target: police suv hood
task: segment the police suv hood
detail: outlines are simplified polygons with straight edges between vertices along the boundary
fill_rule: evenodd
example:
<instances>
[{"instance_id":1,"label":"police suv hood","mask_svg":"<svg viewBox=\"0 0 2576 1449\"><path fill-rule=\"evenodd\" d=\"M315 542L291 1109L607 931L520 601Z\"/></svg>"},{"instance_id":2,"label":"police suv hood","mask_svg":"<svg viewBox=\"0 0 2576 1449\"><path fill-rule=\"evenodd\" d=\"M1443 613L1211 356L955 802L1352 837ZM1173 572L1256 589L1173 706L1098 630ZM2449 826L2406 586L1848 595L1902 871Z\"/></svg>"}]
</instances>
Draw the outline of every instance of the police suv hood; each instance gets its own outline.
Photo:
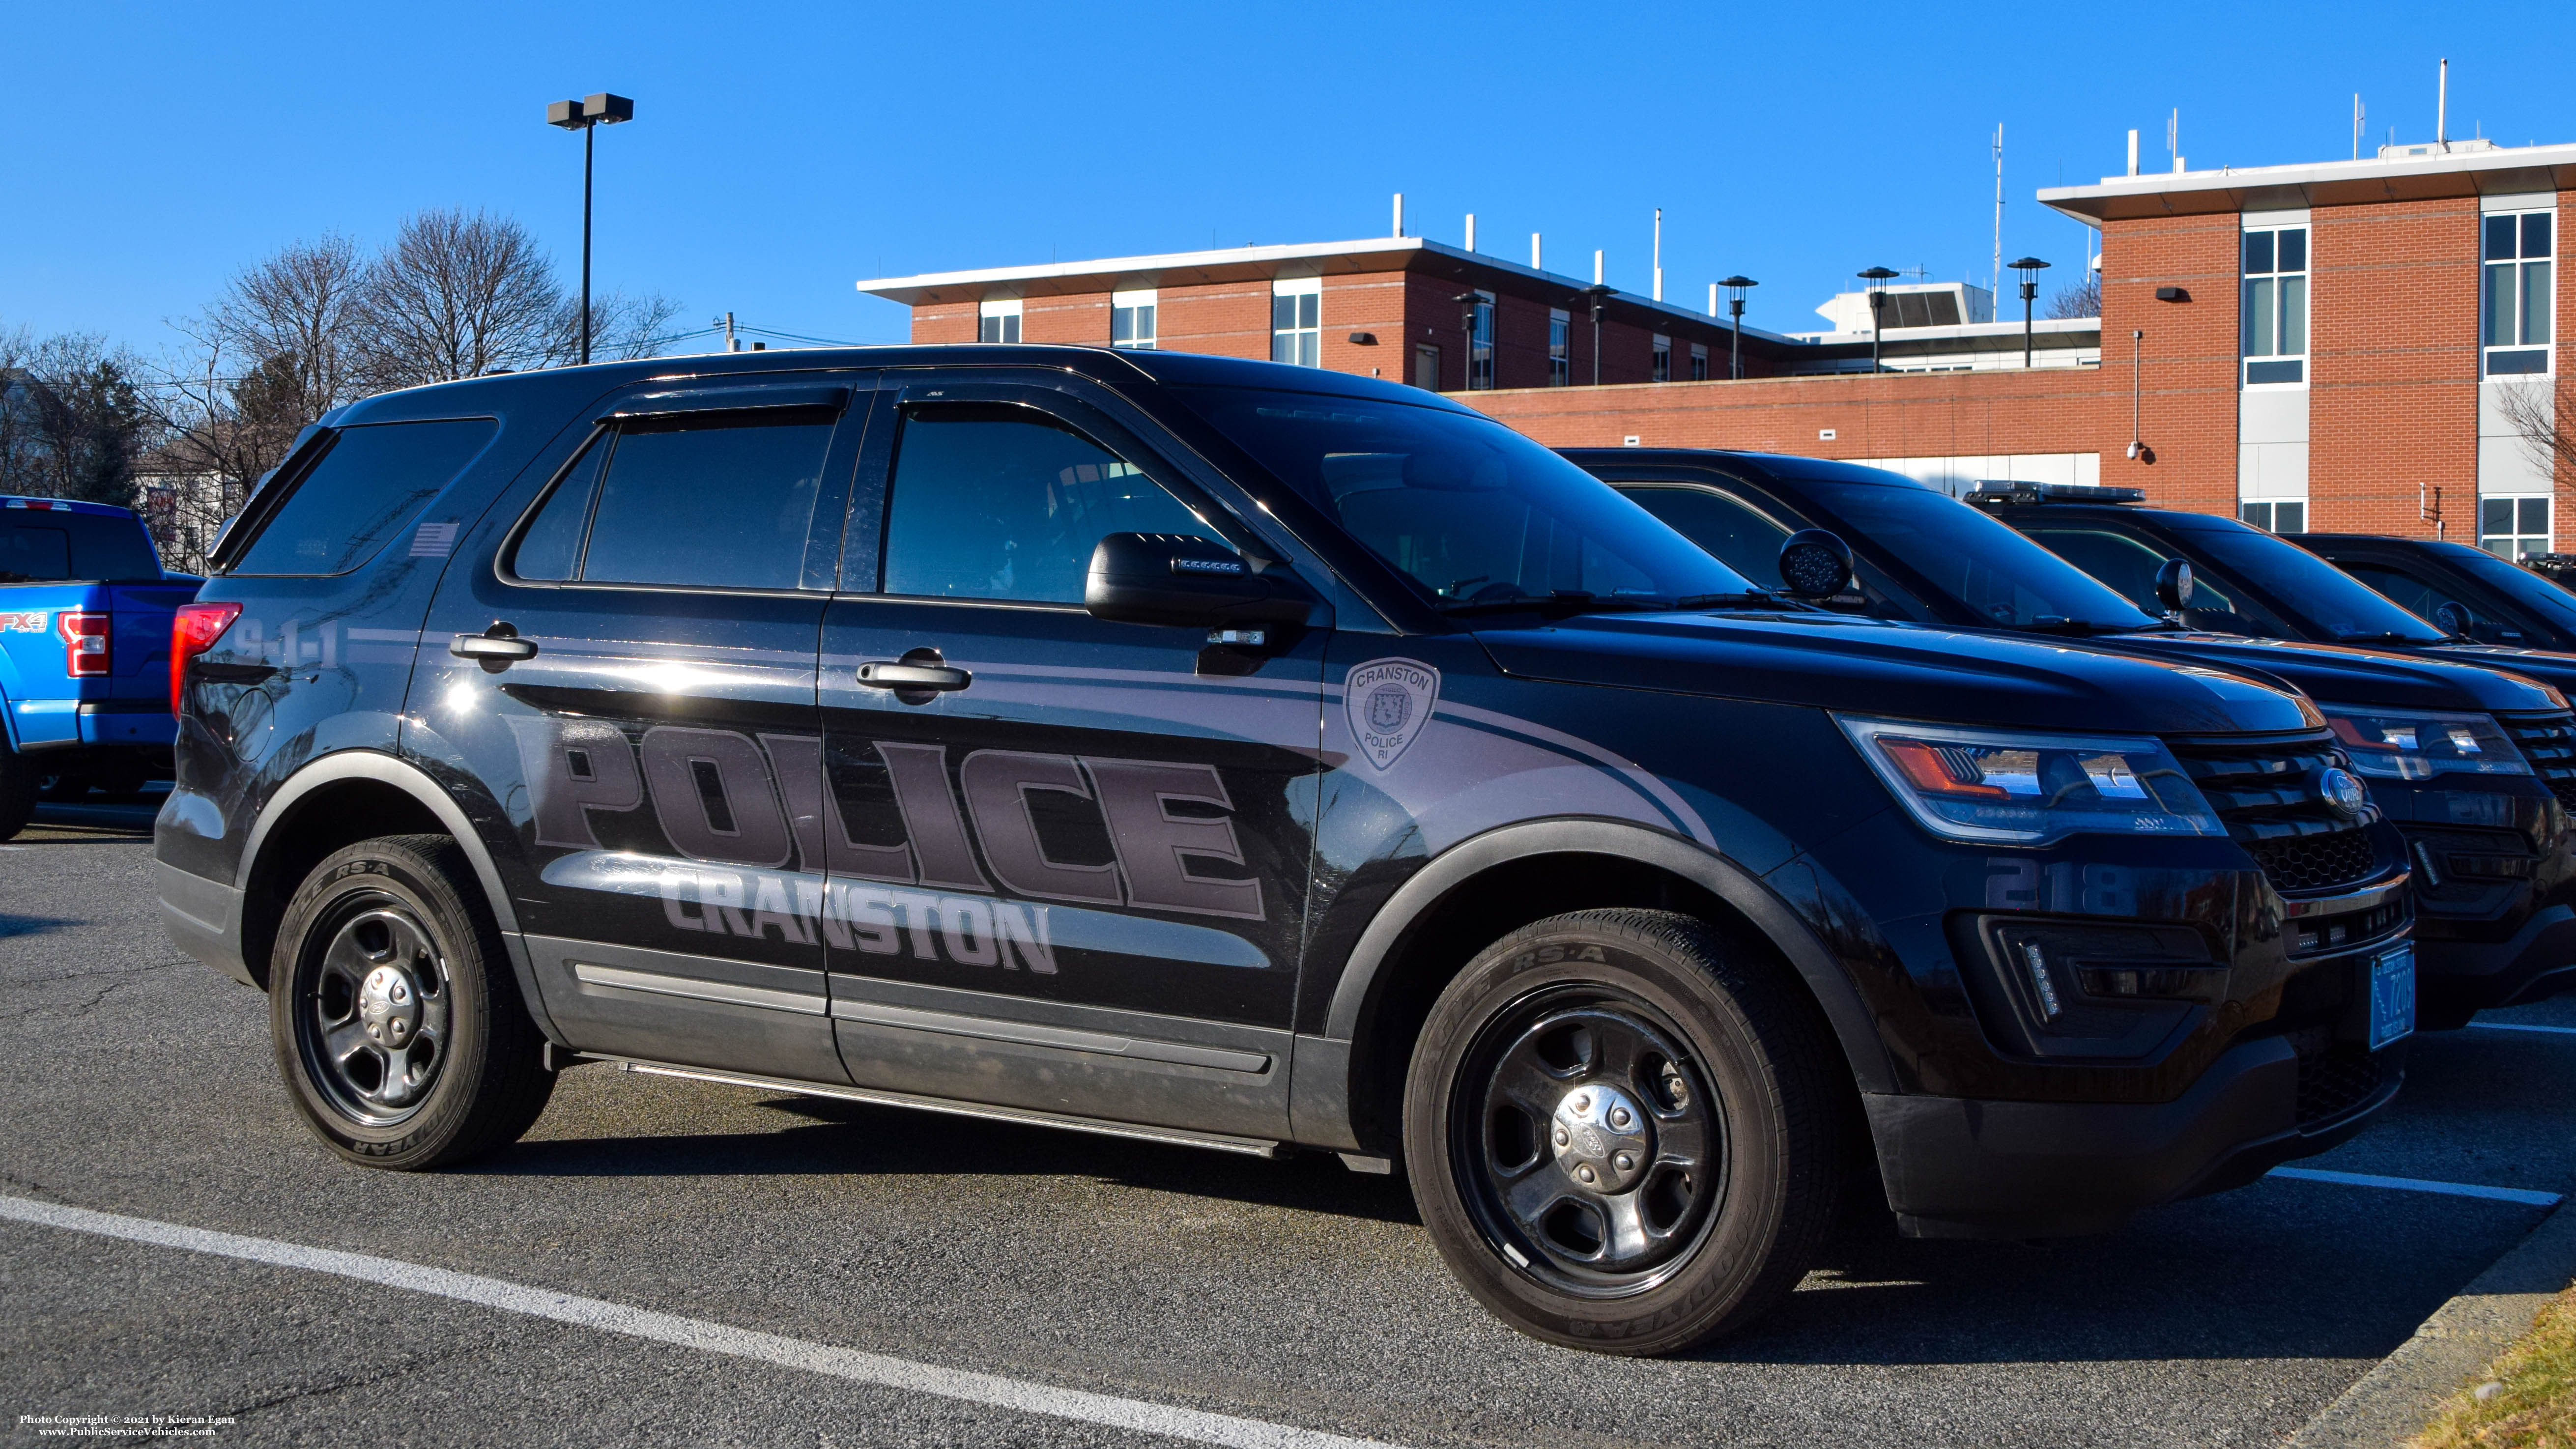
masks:
<instances>
[{"instance_id":1,"label":"police suv hood","mask_svg":"<svg viewBox=\"0 0 2576 1449\"><path fill-rule=\"evenodd\" d=\"M2460 643L2430 646L2423 651L2426 656L2481 666L2489 671L2504 671L2557 689L2563 695L2576 696L2576 654L2498 645ZM2498 706L2509 709L2528 706Z\"/></svg>"},{"instance_id":2,"label":"police suv hood","mask_svg":"<svg viewBox=\"0 0 2576 1449\"><path fill-rule=\"evenodd\" d=\"M2258 671L2286 681L2320 702L2453 711L2547 711L2565 707L2547 689L2529 679L2498 671L2520 665L2331 644L2192 632L2117 635L2110 643L2157 657L2187 659L2226 668ZM2561 659L2571 675L2576 675L2576 657L2539 655ZM2496 655L2531 655L2533 651L2495 650Z\"/></svg>"},{"instance_id":3,"label":"police suv hood","mask_svg":"<svg viewBox=\"0 0 2576 1449\"><path fill-rule=\"evenodd\" d=\"M2087 644L1884 623L1823 613L1582 615L1551 624L1480 628L1477 636L1504 672L1531 679L1758 700L1946 722L2091 732L2179 734L2284 731L2318 728L2323 720L2298 695L2193 660L2095 648Z\"/></svg>"}]
</instances>

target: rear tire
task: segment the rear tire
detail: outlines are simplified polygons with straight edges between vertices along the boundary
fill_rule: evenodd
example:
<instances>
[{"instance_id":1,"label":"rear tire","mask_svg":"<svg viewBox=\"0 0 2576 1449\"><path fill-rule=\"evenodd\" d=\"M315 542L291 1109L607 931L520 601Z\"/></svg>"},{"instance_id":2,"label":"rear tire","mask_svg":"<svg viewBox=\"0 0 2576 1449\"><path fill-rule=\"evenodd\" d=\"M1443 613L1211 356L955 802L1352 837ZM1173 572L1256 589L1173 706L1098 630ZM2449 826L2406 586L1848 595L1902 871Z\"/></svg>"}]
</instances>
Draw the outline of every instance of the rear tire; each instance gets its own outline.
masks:
<instances>
[{"instance_id":1,"label":"rear tire","mask_svg":"<svg viewBox=\"0 0 2576 1449\"><path fill-rule=\"evenodd\" d=\"M37 776L22 756L0 739L0 842L13 838L23 830L32 817L37 798Z\"/></svg>"},{"instance_id":2,"label":"rear tire","mask_svg":"<svg viewBox=\"0 0 2576 1449\"><path fill-rule=\"evenodd\" d=\"M541 1114L555 1080L543 1065L541 1035L520 995L500 934L463 849L444 835L378 837L337 851L314 869L287 905L269 972L273 1047L291 1098L324 1144L350 1162L398 1171L451 1166L520 1137Z\"/></svg>"},{"instance_id":3,"label":"rear tire","mask_svg":"<svg viewBox=\"0 0 2576 1449\"><path fill-rule=\"evenodd\" d=\"M1671 1354L1757 1319L1794 1288L1834 1226L1843 1161L1839 1050L1801 986L1781 969L1733 950L1702 922L1676 913L1601 909L1558 916L1515 931L1477 956L1439 996L1418 1040L1408 1077L1403 1130L1406 1162L1423 1218L1449 1267L1479 1301L1522 1332L1561 1345L1632 1355Z\"/></svg>"}]
</instances>

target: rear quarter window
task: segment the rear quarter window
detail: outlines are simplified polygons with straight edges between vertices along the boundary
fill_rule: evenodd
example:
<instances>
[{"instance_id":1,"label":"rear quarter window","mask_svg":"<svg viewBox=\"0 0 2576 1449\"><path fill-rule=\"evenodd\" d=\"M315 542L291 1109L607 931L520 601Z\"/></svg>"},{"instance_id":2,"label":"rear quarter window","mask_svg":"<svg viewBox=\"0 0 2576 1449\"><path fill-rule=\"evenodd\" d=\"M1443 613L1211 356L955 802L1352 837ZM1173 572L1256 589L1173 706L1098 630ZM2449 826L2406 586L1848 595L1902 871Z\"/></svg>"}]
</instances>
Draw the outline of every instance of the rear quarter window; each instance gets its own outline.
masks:
<instances>
[{"instance_id":1,"label":"rear quarter window","mask_svg":"<svg viewBox=\"0 0 2576 1449\"><path fill-rule=\"evenodd\" d=\"M468 465L498 431L492 418L351 426L334 435L317 462L307 467L229 572L238 575L336 575L356 569L412 523L432 499Z\"/></svg>"}]
</instances>

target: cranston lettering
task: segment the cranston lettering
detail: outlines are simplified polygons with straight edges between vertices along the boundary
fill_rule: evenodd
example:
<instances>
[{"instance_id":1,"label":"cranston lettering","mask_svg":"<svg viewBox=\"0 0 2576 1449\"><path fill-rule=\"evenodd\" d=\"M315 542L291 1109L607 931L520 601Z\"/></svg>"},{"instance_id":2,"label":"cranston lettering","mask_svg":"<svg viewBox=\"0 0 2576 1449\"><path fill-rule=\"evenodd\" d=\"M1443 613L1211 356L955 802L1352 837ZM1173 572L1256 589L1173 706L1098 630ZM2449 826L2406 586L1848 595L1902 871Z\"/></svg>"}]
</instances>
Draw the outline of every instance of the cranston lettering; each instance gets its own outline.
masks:
<instances>
[{"instance_id":1,"label":"cranston lettering","mask_svg":"<svg viewBox=\"0 0 2576 1449\"><path fill-rule=\"evenodd\" d=\"M524 769L536 844L561 849L601 850L594 817L650 809L673 850L694 862L776 869L795 861L807 872L919 888L942 899L1004 892L1026 899L1265 921L1261 881L1206 873L1207 864L1245 865L1229 793L1213 765L987 749L970 752L951 769L947 746L886 740L869 744L885 770L904 838L898 845L859 840L826 774L821 739L811 736L655 724L633 740L614 723L594 719L507 715ZM1039 834L1037 798L1087 804L1112 849L1106 862L1063 861L1050 855ZM734 902L732 908L759 916L759 903Z\"/></svg>"},{"instance_id":2,"label":"cranston lettering","mask_svg":"<svg viewBox=\"0 0 2576 1449\"><path fill-rule=\"evenodd\" d=\"M1017 901L811 879L785 881L767 874L748 875L703 867L662 872L659 881L667 922L680 930L754 938L770 935L788 944L812 945L818 937L836 949L879 955L907 955L916 960L1057 974L1046 907Z\"/></svg>"}]
</instances>

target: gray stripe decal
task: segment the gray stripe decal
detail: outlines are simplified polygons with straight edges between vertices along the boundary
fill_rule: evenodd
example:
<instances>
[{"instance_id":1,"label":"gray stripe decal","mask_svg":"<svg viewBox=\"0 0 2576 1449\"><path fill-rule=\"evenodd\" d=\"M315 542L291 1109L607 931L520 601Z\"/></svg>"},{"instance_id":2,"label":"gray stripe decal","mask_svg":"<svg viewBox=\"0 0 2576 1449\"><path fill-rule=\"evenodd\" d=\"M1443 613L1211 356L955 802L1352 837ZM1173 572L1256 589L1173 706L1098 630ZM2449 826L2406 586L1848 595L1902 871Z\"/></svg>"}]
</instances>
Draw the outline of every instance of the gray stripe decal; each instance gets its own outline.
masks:
<instances>
[{"instance_id":1,"label":"gray stripe decal","mask_svg":"<svg viewBox=\"0 0 2576 1449\"><path fill-rule=\"evenodd\" d=\"M1267 1055L1190 1044L1120 1036L1073 1029L850 1000L834 1000L830 1012L835 1019L1021 1044L1034 1045L1257 1074L1267 1070L1272 1059Z\"/></svg>"},{"instance_id":2,"label":"gray stripe decal","mask_svg":"<svg viewBox=\"0 0 2576 1449\"><path fill-rule=\"evenodd\" d=\"M585 984L809 1015L824 1015L828 1004L825 996L641 971L575 961L572 968L576 979Z\"/></svg>"}]
</instances>

